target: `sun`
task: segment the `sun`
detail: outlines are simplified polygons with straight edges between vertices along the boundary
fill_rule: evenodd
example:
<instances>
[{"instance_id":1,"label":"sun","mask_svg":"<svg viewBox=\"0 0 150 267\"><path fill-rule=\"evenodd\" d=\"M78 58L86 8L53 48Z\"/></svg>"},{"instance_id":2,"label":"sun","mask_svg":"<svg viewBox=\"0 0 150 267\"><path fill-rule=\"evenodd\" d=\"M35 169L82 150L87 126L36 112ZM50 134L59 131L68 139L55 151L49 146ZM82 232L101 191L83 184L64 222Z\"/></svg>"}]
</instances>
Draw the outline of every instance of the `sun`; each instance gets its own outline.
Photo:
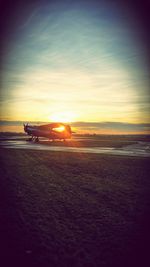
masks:
<instances>
[{"instance_id":1,"label":"sun","mask_svg":"<svg viewBox=\"0 0 150 267\"><path fill-rule=\"evenodd\" d=\"M53 121L58 122L62 122L67 123L72 122L74 121L76 116L75 115L72 111L65 111L61 112L58 112L54 113L50 116L50 120Z\"/></svg>"}]
</instances>

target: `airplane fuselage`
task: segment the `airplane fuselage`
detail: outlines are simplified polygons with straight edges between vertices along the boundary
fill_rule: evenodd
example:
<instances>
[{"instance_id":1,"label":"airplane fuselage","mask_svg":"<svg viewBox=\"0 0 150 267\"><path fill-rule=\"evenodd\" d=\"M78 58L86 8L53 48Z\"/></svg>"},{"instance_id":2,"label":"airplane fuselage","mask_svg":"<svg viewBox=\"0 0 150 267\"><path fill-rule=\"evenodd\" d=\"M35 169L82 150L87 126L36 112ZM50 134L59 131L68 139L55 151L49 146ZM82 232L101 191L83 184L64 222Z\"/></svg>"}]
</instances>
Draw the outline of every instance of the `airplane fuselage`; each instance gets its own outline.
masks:
<instances>
[{"instance_id":1,"label":"airplane fuselage","mask_svg":"<svg viewBox=\"0 0 150 267\"><path fill-rule=\"evenodd\" d=\"M71 127L62 123L52 123L50 124L37 126L29 125L28 124L24 125L24 130L27 134L33 138L37 138L37 141L39 137L43 137L54 140L55 139L70 139L72 134Z\"/></svg>"}]
</instances>

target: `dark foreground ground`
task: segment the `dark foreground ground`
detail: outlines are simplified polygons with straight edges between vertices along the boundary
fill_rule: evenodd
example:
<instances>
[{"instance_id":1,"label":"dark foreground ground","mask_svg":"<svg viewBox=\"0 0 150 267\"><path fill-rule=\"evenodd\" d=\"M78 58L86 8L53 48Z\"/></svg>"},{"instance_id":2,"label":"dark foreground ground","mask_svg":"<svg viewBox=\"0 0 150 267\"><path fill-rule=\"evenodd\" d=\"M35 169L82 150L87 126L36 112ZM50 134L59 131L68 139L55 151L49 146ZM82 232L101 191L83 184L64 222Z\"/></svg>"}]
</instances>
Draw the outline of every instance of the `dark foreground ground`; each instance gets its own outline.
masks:
<instances>
[{"instance_id":1,"label":"dark foreground ground","mask_svg":"<svg viewBox=\"0 0 150 267\"><path fill-rule=\"evenodd\" d=\"M149 240L150 224L149 216L150 208L150 159L146 158L136 158L89 154L23 150L9 149L1 149L0 190L0 255L0 266L30 267L67 266L90 267L105 266L109 267L136 266L148 266L150 238Z\"/></svg>"}]
</instances>

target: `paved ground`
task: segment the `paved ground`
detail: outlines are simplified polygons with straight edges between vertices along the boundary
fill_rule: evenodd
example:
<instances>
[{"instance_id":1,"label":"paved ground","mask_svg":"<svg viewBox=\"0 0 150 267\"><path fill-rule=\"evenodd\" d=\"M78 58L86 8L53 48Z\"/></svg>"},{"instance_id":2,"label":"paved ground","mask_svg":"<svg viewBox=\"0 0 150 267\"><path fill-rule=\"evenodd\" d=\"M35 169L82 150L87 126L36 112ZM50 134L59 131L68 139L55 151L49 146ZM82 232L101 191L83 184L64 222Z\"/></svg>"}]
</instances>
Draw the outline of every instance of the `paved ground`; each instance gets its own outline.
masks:
<instances>
[{"instance_id":1,"label":"paved ground","mask_svg":"<svg viewBox=\"0 0 150 267\"><path fill-rule=\"evenodd\" d=\"M54 142L41 139L40 143L28 142L26 141L26 137L14 136L15 137L4 138L0 140L0 146L7 148L23 149L42 150L56 151L73 152L87 153L106 154L114 155L129 156L135 156L150 157L150 143L145 141L123 140L106 140L95 138L95 136L91 137L78 138L74 138L65 142L60 141Z\"/></svg>"}]
</instances>

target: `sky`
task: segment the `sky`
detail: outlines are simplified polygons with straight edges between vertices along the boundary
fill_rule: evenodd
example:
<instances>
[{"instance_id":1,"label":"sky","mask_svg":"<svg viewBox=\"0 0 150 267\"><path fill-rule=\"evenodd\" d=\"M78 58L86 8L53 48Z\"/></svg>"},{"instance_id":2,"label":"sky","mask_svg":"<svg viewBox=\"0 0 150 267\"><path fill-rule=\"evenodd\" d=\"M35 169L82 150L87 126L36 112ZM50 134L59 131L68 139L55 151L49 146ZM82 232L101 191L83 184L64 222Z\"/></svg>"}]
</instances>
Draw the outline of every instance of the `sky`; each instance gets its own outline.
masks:
<instances>
[{"instance_id":1,"label":"sky","mask_svg":"<svg viewBox=\"0 0 150 267\"><path fill-rule=\"evenodd\" d=\"M148 64L148 37L146 5L138 7L128 3L128 1L63 1L31 1L27 3L20 1L6 2L2 6L2 35L1 94L1 120L18 121L50 121L79 122L94 123L98 126L103 123L108 122L114 126L118 123L131 126L130 132L134 124L139 125L139 129L135 127L137 131L141 131L141 125L150 123L149 115L150 101Z\"/></svg>"}]
</instances>

